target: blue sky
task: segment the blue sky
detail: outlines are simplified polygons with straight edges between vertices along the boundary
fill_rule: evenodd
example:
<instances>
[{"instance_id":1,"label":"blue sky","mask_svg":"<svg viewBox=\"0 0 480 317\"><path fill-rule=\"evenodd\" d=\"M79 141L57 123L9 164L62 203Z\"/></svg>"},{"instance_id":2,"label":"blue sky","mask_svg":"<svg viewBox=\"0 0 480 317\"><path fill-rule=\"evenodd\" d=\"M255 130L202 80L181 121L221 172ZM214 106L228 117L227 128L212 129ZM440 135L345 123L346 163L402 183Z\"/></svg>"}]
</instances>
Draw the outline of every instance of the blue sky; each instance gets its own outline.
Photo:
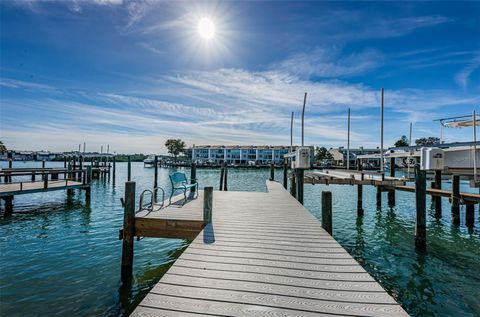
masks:
<instances>
[{"instance_id":1,"label":"blue sky","mask_svg":"<svg viewBox=\"0 0 480 317\"><path fill-rule=\"evenodd\" d=\"M77 149L79 143L87 142L87 150L100 150L100 146L109 144L112 151L124 153L163 153L165 139L182 138L189 144L289 144L290 114L295 111L295 144L300 140L300 114L304 92L308 92L305 124L306 143L329 147L346 146L347 108L352 110L351 146L379 147L380 88L385 87L385 146L390 145L403 134L408 136L409 122L413 123L413 138L439 136L440 128L432 119L471 114L474 109L480 112L480 2L265 2L137 1L120 0L8 1L0 1L1 21L0 139L10 148L59 151ZM444 141L466 141L472 139L472 129L444 129ZM208 41L198 34L198 22L206 16L215 24L215 36Z\"/></svg>"}]
</instances>

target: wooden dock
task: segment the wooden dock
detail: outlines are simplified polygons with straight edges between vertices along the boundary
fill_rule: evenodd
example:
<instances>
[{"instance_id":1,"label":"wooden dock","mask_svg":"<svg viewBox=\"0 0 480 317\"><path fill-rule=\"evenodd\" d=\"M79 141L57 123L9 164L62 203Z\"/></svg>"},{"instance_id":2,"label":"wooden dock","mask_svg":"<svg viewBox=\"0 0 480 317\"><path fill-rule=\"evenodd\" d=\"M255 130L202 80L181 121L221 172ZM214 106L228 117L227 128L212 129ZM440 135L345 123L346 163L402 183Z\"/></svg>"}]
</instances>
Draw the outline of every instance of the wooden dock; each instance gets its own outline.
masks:
<instances>
[{"instance_id":1,"label":"wooden dock","mask_svg":"<svg viewBox=\"0 0 480 317\"><path fill-rule=\"evenodd\" d=\"M398 303L323 229L321 223L277 182L267 181L268 193L219 191L213 192L213 216L211 224L203 225L204 192L200 191L197 199L188 202L181 208L175 204L156 212L142 212L135 216L135 234L139 236L180 237L179 235L196 236L191 244L133 312L133 316L188 316L199 315L222 316L324 316L328 315L355 316L408 316Z\"/></svg>"}]
</instances>

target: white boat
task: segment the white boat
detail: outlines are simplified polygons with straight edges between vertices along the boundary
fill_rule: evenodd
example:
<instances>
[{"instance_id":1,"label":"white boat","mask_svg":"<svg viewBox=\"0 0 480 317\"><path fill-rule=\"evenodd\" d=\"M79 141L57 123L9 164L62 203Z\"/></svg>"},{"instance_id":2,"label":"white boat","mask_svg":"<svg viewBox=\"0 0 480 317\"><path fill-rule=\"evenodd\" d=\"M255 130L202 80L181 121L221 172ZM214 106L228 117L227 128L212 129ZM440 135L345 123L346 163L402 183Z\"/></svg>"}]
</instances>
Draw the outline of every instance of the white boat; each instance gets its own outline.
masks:
<instances>
[{"instance_id":1,"label":"white boat","mask_svg":"<svg viewBox=\"0 0 480 317\"><path fill-rule=\"evenodd\" d=\"M150 155L143 161L144 165L145 166L150 165L154 165L155 160L155 156L156 155L152 154Z\"/></svg>"}]
</instances>

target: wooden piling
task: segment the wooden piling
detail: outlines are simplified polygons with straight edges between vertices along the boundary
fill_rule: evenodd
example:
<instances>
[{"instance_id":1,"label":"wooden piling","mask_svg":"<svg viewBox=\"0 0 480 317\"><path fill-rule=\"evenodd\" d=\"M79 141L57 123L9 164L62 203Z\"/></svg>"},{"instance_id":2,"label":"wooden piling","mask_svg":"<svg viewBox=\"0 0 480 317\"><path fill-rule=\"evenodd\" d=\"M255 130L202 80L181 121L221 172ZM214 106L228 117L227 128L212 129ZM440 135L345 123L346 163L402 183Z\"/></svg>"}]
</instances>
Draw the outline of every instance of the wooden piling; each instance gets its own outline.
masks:
<instances>
[{"instance_id":1,"label":"wooden piling","mask_svg":"<svg viewBox=\"0 0 480 317\"><path fill-rule=\"evenodd\" d=\"M221 167L220 175L220 179L219 190L222 191L223 189L224 177L225 167L225 163L223 163Z\"/></svg>"},{"instance_id":2,"label":"wooden piling","mask_svg":"<svg viewBox=\"0 0 480 317\"><path fill-rule=\"evenodd\" d=\"M190 174L191 184L197 183L196 182L196 164L197 163L193 162L191 164L191 176ZM193 194L196 190L196 188L194 187L193 188L192 186L191 191Z\"/></svg>"},{"instance_id":3,"label":"wooden piling","mask_svg":"<svg viewBox=\"0 0 480 317\"><path fill-rule=\"evenodd\" d=\"M286 190L288 187L288 159L284 159L283 168L283 185Z\"/></svg>"},{"instance_id":4,"label":"wooden piling","mask_svg":"<svg viewBox=\"0 0 480 317\"><path fill-rule=\"evenodd\" d=\"M127 177L128 181L131 181L131 158L132 157L128 156L128 166Z\"/></svg>"},{"instance_id":5,"label":"wooden piling","mask_svg":"<svg viewBox=\"0 0 480 317\"><path fill-rule=\"evenodd\" d=\"M46 162L45 160L42 160L42 167L44 170Z\"/></svg>"},{"instance_id":6,"label":"wooden piling","mask_svg":"<svg viewBox=\"0 0 480 317\"><path fill-rule=\"evenodd\" d=\"M459 201L460 183L460 179L459 175L452 175L452 183L451 204L451 217L452 223L456 226L460 225L460 210Z\"/></svg>"},{"instance_id":7,"label":"wooden piling","mask_svg":"<svg viewBox=\"0 0 480 317\"><path fill-rule=\"evenodd\" d=\"M358 185L357 186L357 214L358 216L362 216L364 215L363 202L363 186L364 185L360 184Z\"/></svg>"},{"instance_id":8,"label":"wooden piling","mask_svg":"<svg viewBox=\"0 0 480 317\"><path fill-rule=\"evenodd\" d=\"M43 180L44 184L43 188L46 189L48 188L48 175L49 174L45 173L43 175Z\"/></svg>"},{"instance_id":9,"label":"wooden piling","mask_svg":"<svg viewBox=\"0 0 480 317\"><path fill-rule=\"evenodd\" d=\"M426 171L422 170L418 166L416 167L415 180L416 206L416 218L415 241L415 248L422 250L426 250Z\"/></svg>"},{"instance_id":10,"label":"wooden piling","mask_svg":"<svg viewBox=\"0 0 480 317\"><path fill-rule=\"evenodd\" d=\"M212 222L212 218L213 200L213 187L205 187L204 190L203 212L203 224L206 225Z\"/></svg>"},{"instance_id":11,"label":"wooden piling","mask_svg":"<svg viewBox=\"0 0 480 317\"><path fill-rule=\"evenodd\" d=\"M322 226L331 236L332 234L332 195L330 191L322 191Z\"/></svg>"},{"instance_id":12,"label":"wooden piling","mask_svg":"<svg viewBox=\"0 0 480 317\"><path fill-rule=\"evenodd\" d=\"M115 180L116 172L116 156L113 156L113 177Z\"/></svg>"},{"instance_id":13,"label":"wooden piling","mask_svg":"<svg viewBox=\"0 0 480 317\"><path fill-rule=\"evenodd\" d=\"M294 169L292 169L291 179L290 192L292 196L296 198L297 194L296 188L297 190L296 181L296 170Z\"/></svg>"},{"instance_id":14,"label":"wooden piling","mask_svg":"<svg viewBox=\"0 0 480 317\"><path fill-rule=\"evenodd\" d=\"M297 199L303 206L304 200L304 170L302 169L297 169L297 181L296 179L297 185Z\"/></svg>"},{"instance_id":15,"label":"wooden piling","mask_svg":"<svg viewBox=\"0 0 480 317\"><path fill-rule=\"evenodd\" d=\"M85 177L86 175L86 180L87 184L91 184L92 180L92 166L87 166L87 171Z\"/></svg>"},{"instance_id":16,"label":"wooden piling","mask_svg":"<svg viewBox=\"0 0 480 317\"><path fill-rule=\"evenodd\" d=\"M67 156L64 156L64 168L67 168Z\"/></svg>"},{"instance_id":17,"label":"wooden piling","mask_svg":"<svg viewBox=\"0 0 480 317\"><path fill-rule=\"evenodd\" d=\"M158 186L158 158L155 154L154 161L154 181L153 188L157 188Z\"/></svg>"},{"instance_id":18,"label":"wooden piling","mask_svg":"<svg viewBox=\"0 0 480 317\"><path fill-rule=\"evenodd\" d=\"M377 209L381 209L382 205L382 188L381 186L377 186L376 191L376 205Z\"/></svg>"},{"instance_id":19,"label":"wooden piling","mask_svg":"<svg viewBox=\"0 0 480 317\"><path fill-rule=\"evenodd\" d=\"M128 283L131 279L133 271L134 244L135 226L135 182L127 181L125 184L124 213L123 236L122 250L121 271L121 279L122 283Z\"/></svg>"},{"instance_id":20,"label":"wooden piling","mask_svg":"<svg viewBox=\"0 0 480 317\"><path fill-rule=\"evenodd\" d=\"M228 168L227 163L225 163L224 178L224 184L223 189L224 191L228 191Z\"/></svg>"},{"instance_id":21,"label":"wooden piling","mask_svg":"<svg viewBox=\"0 0 480 317\"><path fill-rule=\"evenodd\" d=\"M270 166L270 181L274 181L275 177L275 174L274 163L271 163Z\"/></svg>"},{"instance_id":22,"label":"wooden piling","mask_svg":"<svg viewBox=\"0 0 480 317\"><path fill-rule=\"evenodd\" d=\"M467 227L473 227L474 223L474 218L475 208L474 204L468 203L466 206L465 223Z\"/></svg>"},{"instance_id":23,"label":"wooden piling","mask_svg":"<svg viewBox=\"0 0 480 317\"><path fill-rule=\"evenodd\" d=\"M435 217L437 218L441 218L442 214L442 197L440 196L435 196L434 199L435 213ZM442 171L440 170L435 170L435 188L437 189L441 189L442 187Z\"/></svg>"},{"instance_id":24,"label":"wooden piling","mask_svg":"<svg viewBox=\"0 0 480 317\"><path fill-rule=\"evenodd\" d=\"M13 160L11 159L9 159L9 166L8 164L9 168L11 168L13 167Z\"/></svg>"},{"instance_id":25,"label":"wooden piling","mask_svg":"<svg viewBox=\"0 0 480 317\"><path fill-rule=\"evenodd\" d=\"M13 212L13 202L14 196L12 195L13 196L8 196L2 197L4 201L5 205L3 206L5 207L4 212L4 216L11 216Z\"/></svg>"},{"instance_id":26,"label":"wooden piling","mask_svg":"<svg viewBox=\"0 0 480 317\"><path fill-rule=\"evenodd\" d=\"M391 190L389 190L387 195L388 203L389 206L395 206L395 190L393 189ZM395 158L393 157L391 158L390 159L390 177L395 177Z\"/></svg>"}]
</instances>

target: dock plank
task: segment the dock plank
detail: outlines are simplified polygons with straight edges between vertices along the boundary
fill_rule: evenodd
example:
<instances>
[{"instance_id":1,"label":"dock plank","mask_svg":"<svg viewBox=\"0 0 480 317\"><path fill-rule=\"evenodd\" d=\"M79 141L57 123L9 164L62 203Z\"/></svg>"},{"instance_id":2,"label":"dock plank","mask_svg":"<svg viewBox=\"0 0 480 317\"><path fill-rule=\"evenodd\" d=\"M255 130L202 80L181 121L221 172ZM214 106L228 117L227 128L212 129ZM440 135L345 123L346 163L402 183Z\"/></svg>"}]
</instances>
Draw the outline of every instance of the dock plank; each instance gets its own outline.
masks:
<instances>
[{"instance_id":1,"label":"dock plank","mask_svg":"<svg viewBox=\"0 0 480 317\"><path fill-rule=\"evenodd\" d=\"M321 226L320 222L276 182L267 182L268 193L231 192L213 192L213 222L203 229L134 311L132 316L189 316L193 315L238 316L408 316L401 307ZM188 213L201 215L203 202L201 191L197 200L190 201L178 211L178 217L173 210L166 211L169 221L177 218L188 220ZM151 218L162 219L162 213L143 214L144 222Z\"/></svg>"}]
</instances>

